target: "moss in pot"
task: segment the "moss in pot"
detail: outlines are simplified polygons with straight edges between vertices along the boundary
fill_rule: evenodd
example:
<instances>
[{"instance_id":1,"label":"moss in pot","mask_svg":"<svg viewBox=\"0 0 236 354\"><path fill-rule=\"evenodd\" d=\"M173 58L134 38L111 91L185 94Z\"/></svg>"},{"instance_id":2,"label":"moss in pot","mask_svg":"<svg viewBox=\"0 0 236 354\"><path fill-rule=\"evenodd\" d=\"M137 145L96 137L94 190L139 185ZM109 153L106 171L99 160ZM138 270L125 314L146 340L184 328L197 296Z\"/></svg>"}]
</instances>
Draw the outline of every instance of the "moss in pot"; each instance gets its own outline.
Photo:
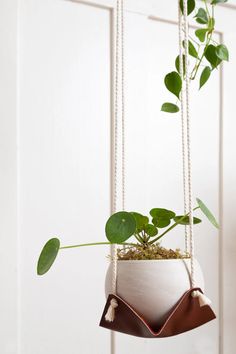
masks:
<instances>
[{"instance_id":1,"label":"moss in pot","mask_svg":"<svg viewBox=\"0 0 236 354\"><path fill-rule=\"evenodd\" d=\"M68 246L60 246L60 242L58 238L53 238L48 241L43 248L38 260L37 271L38 275L43 275L50 269L58 254L59 250L89 246L108 245L116 244L124 246L117 250L118 263L117 284L117 295L119 295L139 312L153 326L161 324L164 320L171 309L183 294L186 291L190 288L190 258L189 254L178 250L166 249L160 245L161 239L179 225L189 225L189 213L184 215L176 215L173 211L162 208L153 208L150 212L150 217L134 212L121 211L111 215L106 224L105 230L106 236L108 241L88 243ZM219 226L214 216L200 199L196 199L198 204L193 211L200 209L214 226L218 228ZM194 260L195 264L195 269L196 285L204 289L204 282L202 272L197 260ZM106 274L106 296L111 292L111 263ZM193 223L198 224L202 220L194 216Z\"/></svg>"}]
</instances>

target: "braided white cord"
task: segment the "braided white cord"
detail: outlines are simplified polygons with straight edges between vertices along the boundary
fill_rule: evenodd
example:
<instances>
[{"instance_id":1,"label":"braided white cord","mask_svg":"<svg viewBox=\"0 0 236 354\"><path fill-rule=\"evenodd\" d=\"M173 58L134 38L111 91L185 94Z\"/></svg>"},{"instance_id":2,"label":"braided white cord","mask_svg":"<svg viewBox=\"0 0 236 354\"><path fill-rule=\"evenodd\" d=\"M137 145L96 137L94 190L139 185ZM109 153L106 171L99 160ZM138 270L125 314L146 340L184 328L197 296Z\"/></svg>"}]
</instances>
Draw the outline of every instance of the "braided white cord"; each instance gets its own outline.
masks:
<instances>
[{"instance_id":1,"label":"braided white cord","mask_svg":"<svg viewBox=\"0 0 236 354\"><path fill-rule=\"evenodd\" d=\"M112 214L116 212L117 208L117 181L118 159L118 126L119 104L119 50L120 42L119 44L120 34L120 4L119 0L117 0L116 5L116 27L115 32L116 36L115 41L115 91L114 114L114 137L113 156L114 160L113 171L113 193L112 210ZM113 244L111 247L112 271L112 293L116 295L117 281L117 244ZM111 330L110 341L110 353L115 354L116 350L115 339L115 332Z\"/></svg>"},{"instance_id":2,"label":"braided white cord","mask_svg":"<svg viewBox=\"0 0 236 354\"><path fill-rule=\"evenodd\" d=\"M122 69L121 77L122 75L121 81L122 101L122 210L125 210L125 188L126 184L125 177L125 78L124 47L124 35L125 31L124 24L124 0L121 0L121 55L121 59L122 63L121 64Z\"/></svg>"},{"instance_id":3,"label":"braided white cord","mask_svg":"<svg viewBox=\"0 0 236 354\"><path fill-rule=\"evenodd\" d=\"M184 97L183 90L184 76L183 55L183 49L182 44L183 38L182 34L183 26L182 15L180 7L180 4L179 0L177 0L178 6L178 14L179 46L179 70L182 81L182 88L180 93L181 117L181 127L182 149L182 163L183 183L184 205L184 214L186 214L188 209L187 206L187 193L186 172L186 142L185 135L186 137L185 131L186 131L184 111ZM189 252L188 251L188 238L187 225L184 226L185 232L185 253Z\"/></svg>"},{"instance_id":4,"label":"braided white cord","mask_svg":"<svg viewBox=\"0 0 236 354\"><path fill-rule=\"evenodd\" d=\"M186 118L187 140L187 165L188 185L189 219L189 228L190 246L191 268L191 286L193 287L195 286L194 267L194 248L193 227L193 217L192 194L192 177L191 154L191 141L190 136L191 132L190 121L190 109L189 100L190 96L189 83L188 57L189 46L188 43L188 21L187 16L188 18L187 7L187 0L183 0L184 18L184 39L185 47L185 75L186 97Z\"/></svg>"},{"instance_id":5,"label":"braided white cord","mask_svg":"<svg viewBox=\"0 0 236 354\"><path fill-rule=\"evenodd\" d=\"M116 5L116 29L115 52L115 87L114 122L114 163L113 186L113 208L112 213L115 213L117 209L117 185L118 163L118 135L119 101L119 79L120 65L119 61L120 43L120 0L117 0ZM113 244L111 247L112 269L112 293L116 294L117 270L117 245Z\"/></svg>"}]
</instances>

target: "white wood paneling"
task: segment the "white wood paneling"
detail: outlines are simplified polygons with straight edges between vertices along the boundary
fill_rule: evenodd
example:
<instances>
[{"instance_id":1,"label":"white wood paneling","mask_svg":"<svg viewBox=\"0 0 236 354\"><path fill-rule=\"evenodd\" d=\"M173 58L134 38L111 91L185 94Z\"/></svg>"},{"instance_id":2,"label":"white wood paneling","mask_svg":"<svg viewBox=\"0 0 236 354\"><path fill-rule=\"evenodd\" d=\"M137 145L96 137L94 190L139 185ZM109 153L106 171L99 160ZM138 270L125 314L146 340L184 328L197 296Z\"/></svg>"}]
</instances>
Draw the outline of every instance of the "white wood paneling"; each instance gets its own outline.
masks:
<instances>
[{"instance_id":1,"label":"white wood paneling","mask_svg":"<svg viewBox=\"0 0 236 354\"><path fill-rule=\"evenodd\" d=\"M109 10L71 2L46 0L36 1L21 1L20 30L20 208L21 272L21 354L61 353L86 353L108 353L109 345L109 333L99 328L98 324L104 301L104 273L106 269L108 249L103 247L68 250L62 251L54 268L47 276L40 278L36 276L36 262L41 247L48 238L58 236L64 245L100 241L104 239L104 223L110 212L110 39L111 14Z\"/></svg>"},{"instance_id":2,"label":"white wood paneling","mask_svg":"<svg viewBox=\"0 0 236 354\"><path fill-rule=\"evenodd\" d=\"M104 239L104 223L110 211L110 176L112 29L113 0L26 0L10 1L2 0L0 7L1 78L0 87L2 100L0 109L1 145L0 157L1 167L1 235L0 272L2 287L0 294L0 352L4 354L80 353L87 354L109 354L109 332L97 327L104 304L103 282L107 264L108 249L102 248L64 251L49 274L39 279L35 273L36 260L42 244L50 237L59 236L64 244ZM234 332L236 317L235 297L236 289L233 270L235 266L234 207L235 152L234 125L235 40L235 10L227 5L216 8L217 30L230 48L230 63L225 65L223 77L218 71L201 92L192 96L193 159L194 195L201 197L221 219L222 229L219 236L206 221L195 229L197 254L205 274L207 294L212 298L218 319L190 333L173 338L151 341L117 334L117 354L162 352L180 354L234 354L235 343ZM126 88L127 168L127 208L145 212L155 204L182 210L180 125L179 118L166 116L160 112L160 104L170 97L163 85L163 76L173 67L177 49L177 28L172 22L177 20L176 1L161 2L153 0L126 0ZM177 232L173 235L176 245L182 244L182 234ZM17 232L19 236L19 264L16 256ZM19 90L19 107L17 123L17 86ZM169 235L164 244L174 245ZM17 290L17 265L20 277ZM17 36L19 36L19 50L17 58ZM19 139L19 152L17 152L17 132ZM17 327L20 335L17 349ZM19 27L17 34L17 6ZM17 301L19 313L17 325ZM17 206L19 223L17 228Z\"/></svg>"}]
</instances>

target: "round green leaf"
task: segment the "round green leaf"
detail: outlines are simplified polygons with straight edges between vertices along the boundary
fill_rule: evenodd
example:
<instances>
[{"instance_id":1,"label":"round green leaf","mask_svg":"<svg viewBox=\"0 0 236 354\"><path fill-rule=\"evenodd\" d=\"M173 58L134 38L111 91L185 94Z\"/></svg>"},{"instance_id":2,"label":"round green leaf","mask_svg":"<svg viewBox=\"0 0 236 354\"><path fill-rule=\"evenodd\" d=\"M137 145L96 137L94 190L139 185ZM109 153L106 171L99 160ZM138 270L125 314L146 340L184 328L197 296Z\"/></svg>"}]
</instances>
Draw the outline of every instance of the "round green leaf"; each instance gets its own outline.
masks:
<instances>
[{"instance_id":1,"label":"round green leaf","mask_svg":"<svg viewBox=\"0 0 236 354\"><path fill-rule=\"evenodd\" d=\"M195 0L188 0L187 3L187 11L188 15L191 14L195 7ZM182 14L184 13L183 6L183 0L180 0L180 6Z\"/></svg>"},{"instance_id":2,"label":"round green leaf","mask_svg":"<svg viewBox=\"0 0 236 354\"><path fill-rule=\"evenodd\" d=\"M147 224L146 226L145 224L145 227L144 231L151 237L156 236L158 232L157 228L153 225L151 224Z\"/></svg>"},{"instance_id":3,"label":"round green leaf","mask_svg":"<svg viewBox=\"0 0 236 354\"><path fill-rule=\"evenodd\" d=\"M208 46L205 52L205 56L208 61L209 61L212 66L213 69L217 67L221 62L222 60L218 58L218 56L216 54L216 46L215 46L211 44L211 45Z\"/></svg>"},{"instance_id":4,"label":"round green leaf","mask_svg":"<svg viewBox=\"0 0 236 354\"><path fill-rule=\"evenodd\" d=\"M166 88L172 93L179 98L179 95L181 91L182 85L182 81L180 75L176 72L174 71L166 75L164 80Z\"/></svg>"},{"instance_id":5,"label":"round green leaf","mask_svg":"<svg viewBox=\"0 0 236 354\"><path fill-rule=\"evenodd\" d=\"M159 228L164 228L168 226L171 222L171 219L167 217L160 217L156 218L153 218L152 221L155 226Z\"/></svg>"},{"instance_id":6,"label":"round green leaf","mask_svg":"<svg viewBox=\"0 0 236 354\"><path fill-rule=\"evenodd\" d=\"M228 61L229 59L229 53L227 47L224 45L218 45L216 48L215 52L217 57L221 60L223 60Z\"/></svg>"},{"instance_id":7,"label":"round green leaf","mask_svg":"<svg viewBox=\"0 0 236 354\"><path fill-rule=\"evenodd\" d=\"M197 29L195 32L196 37L202 42L206 41L205 40L206 34L208 31L208 29Z\"/></svg>"},{"instance_id":8,"label":"round green leaf","mask_svg":"<svg viewBox=\"0 0 236 354\"><path fill-rule=\"evenodd\" d=\"M167 102L163 104L161 108L161 112L162 111L170 113L177 113L179 111L179 107L176 105L172 103Z\"/></svg>"},{"instance_id":9,"label":"round green leaf","mask_svg":"<svg viewBox=\"0 0 236 354\"><path fill-rule=\"evenodd\" d=\"M191 41L188 41L188 49L189 55L190 55L195 58L198 58L198 53L196 49ZM184 49L185 47L185 41L182 42Z\"/></svg>"},{"instance_id":10,"label":"round green leaf","mask_svg":"<svg viewBox=\"0 0 236 354\"><path fill-rule=\"evenodd\" d=\"M55 238L53 238L49 240L44 246L39 257L37 267L37 273L38 275L42 275L44 274L50 269L54 262L57 256L58 252L60 248L60 243L59 239Z\"/></svg>"},{"instance_id":11,"label":"round green leaf","mask_svg":"<svg viewBox=\"0 0 236 354\"><path fill-rule=\"evenodd\" d=\"M211 68L208 66L204 68L200 77L200 85L199 89L206 83L210 76L211 72Z\"/></svg>"},{"instance_id":12,"label":"round green leaf","mask_svg":"<svg viewBox=\"0 0 236 354\"><path fill-rule=\"evenodd\" d=\"M176 58L175 63L176 70L177 70L180 75L180 58L179 54ZM185 76L185 55L182 55L183 65L183 72Z\"/></svg>"},{"instance_id":13,"label":"round green leaf","mask_svg":"<svg viewBox=\"0 0 236 354\"><path fill-rule=\"evenodd\" d=\"M159 217L171 219L175 217L175 213L173 211L162 208L153 208L152 210L151 208L150 215L154 218L159 218Z\"/></svg>"},{"instance_id":14,"label":"round green leaf","mask_svg":"<svg viewBox=\"0 0 236 354\"><path fill-rule=\"evenodd\" d=\"M174 219L175 222L177 222L182 225L189 225L190 222L189 217L190 216L186 216L180 215L181 216L176 216ZM202 220L198 218L194 217L193 220L193 224L198 224L202 222Z\"/></svg>"},{"instance_id":15,"label":"round green leaf","mask_svg":"<svg viewBox=\"0 0 236 354\"><path fill-rule=\"evenodd\" d=\"M105 231L107 239L112 243L121 243L125 241L129 238L135 233L136 229L136 222L134 216L130 213L123 211L116 213L112 215L111 216L108 220L105 227Z\"/></svg>"},{"instance_id":16,"label":"round green leaf","mask_svg":"<svg viewBox=\"0 0 236 354\"><path fill-rule=\"evenodd\" d=\"M211 223L217 228L219 228L219 225L215 217L214 216L204 203L198 198L196 198L198 205L199 206L201 210Z\"/></svg>"},{"instance_id":17,"label":"round green leaf","mask_svg":"<svg viewBox=\"0 0 236 354\"><path fill-rule=\"evenodd\" d=\"M143 230L146 224L147 225L149 221L149 218L147 216L143 216L142 214L135 212L130 212L131 216L132 214L135 219L136 223L136 228L137 232L139 232Z\"/></svg>"},{"instance_id":18,"label":"round green leaf","mask_svg":"<svg viewBox=\"0 0 236 354\"><path fill-rule=\"evenodd\" d=\"M197 22L201 24L207 24L208 22L208 16L206 10L203 8L199 8L197 14L195 16Z\"/></svg>"}]
</instances>

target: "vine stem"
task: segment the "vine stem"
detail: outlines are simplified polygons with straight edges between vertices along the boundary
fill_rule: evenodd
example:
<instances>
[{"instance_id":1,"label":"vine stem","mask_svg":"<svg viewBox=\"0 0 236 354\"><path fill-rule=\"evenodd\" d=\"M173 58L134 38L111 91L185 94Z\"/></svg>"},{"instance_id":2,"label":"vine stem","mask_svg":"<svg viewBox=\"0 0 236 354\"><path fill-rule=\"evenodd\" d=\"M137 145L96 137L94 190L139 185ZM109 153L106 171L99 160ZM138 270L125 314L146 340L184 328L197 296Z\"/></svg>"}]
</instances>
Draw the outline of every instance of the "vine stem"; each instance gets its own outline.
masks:
<instances>
[{"instance_id":1,"label":"vine stem","mask_svg":"<svg viewBox=\"0 0 236 354\"><path fill-rule=\"evenodd\" d=\"M106 245L111 245L114 243L108 242L96 242L94 243L88 243L76 245L73 245L60 247L60 249L67 249L83 247L89 246ZM119 245L123 245L136 246L136 247L139 246L133 243L117 243L117 242L115 243Z\"/></svg>"},{"instance_id":2,"label":"vine stem","mask_svg":"<svg viewBox=\"0 0 236 354\"><path fill-rule=\"evenodd\" d=\"M214 29L212 27L210 34L210 36L208 32L208 36L204 50L200 59L199 60L198 64L196 65L191 74L191 75L190 79L193 80L195 79L198 72L199 68L201 64L207 49L210 43L212 38L213 32ZM204 0L204 1L206 8L209 19L210 19L210 15L207 4L206 0ZM214 4L212 7L212 19L214 19Z\"/></svg>"},{"instance_id":3,"label":"vine stem","mask_svg":"<svg viewBox=\"0 0 236 354\"><path fill-rule=\"evenodd\" d=\"M211 33L207 40L206 45L199 61L197 65L193 71L193 72L190 79L193 80L195 79L199 68L201 64L207 49L211 41L212 33L211 31ZM194 76L192 76L193 73L194 73ZM195 71L195 74L194 72Z\"/></svg>"}]
</instances>

